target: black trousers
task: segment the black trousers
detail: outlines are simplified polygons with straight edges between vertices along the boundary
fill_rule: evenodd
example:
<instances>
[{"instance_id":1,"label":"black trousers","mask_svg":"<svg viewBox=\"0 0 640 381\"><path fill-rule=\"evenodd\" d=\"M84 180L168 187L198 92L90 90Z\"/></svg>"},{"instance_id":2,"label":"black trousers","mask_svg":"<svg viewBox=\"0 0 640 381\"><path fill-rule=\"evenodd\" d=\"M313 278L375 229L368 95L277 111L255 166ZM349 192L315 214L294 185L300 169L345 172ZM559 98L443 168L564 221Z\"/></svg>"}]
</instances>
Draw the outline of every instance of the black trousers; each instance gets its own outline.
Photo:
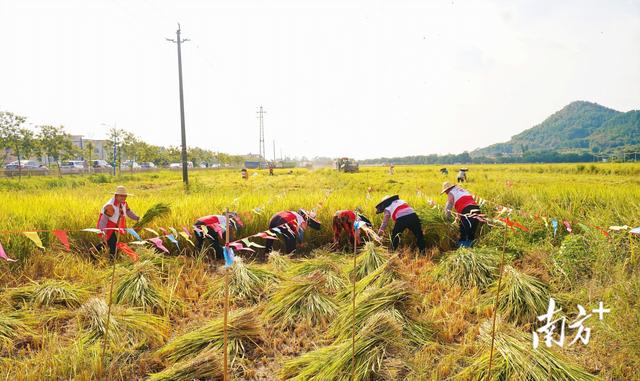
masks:
<instances>
[{"instance_id":1,"label":"black trousers","mask_svg":"<svg viewBox=\"0 0 640 381\"><path fill-rule=\"evenodd\" d=\"M281 236L284 240L284 253L289 254L296 249L296 237L292 235L284 229L282 229L283 233ZM269 227L270 229L284 224L288 221L285 220L280 216L276 216L270 220ZM266 240L265 247L265 252L266 254L270 253L273 249L273 244L274 240L268 239L270 240Z\"/></svg>"},{"instance_id":2,"label":"black trousers","mask_svg":"<svg viewBox=\"0 0 640 381\"><path fill-rule=\"evenodd\" d=\"M392 244L393 250L396 250L399 244L400 236L404 231L405 229L409 229L413 233L417 240L417 244L421 253L426 250L426 245L421 225L421 221L416 213L413 213L408 215L400 217L396 220L392 234Z\"/></svg>"},{"instance_id":3,"label":"black trousers","mask_svg":"<svg viewBox=\"0 0 640 381\"><path fill-rule=\"evenodd\" d=\"M109 249L109 256L112 261L116 258L116 254L117 236L116 237L117 232L113 230L110 237L106 241L106 245ZM105 245L104 241L99 244L96 247L97 250L100 251L104 249Z\"/></svg>"},{"instance_id":4,"label":"black trousers","mask_svg":"<svg viewBox=\"0 0 640 381\"><path fill-rule=\"evenodd\" d=\"M224 259L223 248L217 232L213 231L213 229L209 229L207 237L205 237L203 233L196 230L194 230L194 234L196 238L196 250L201 251L206 242L208 246L214 248L214 260ZM194 226L201 226L206 224L200 222L196 222Z\"/></svg>"},{"instance_id":5,"label":"black trousers","mask_svg":"<svg viewBox=\"0 0 640 381\"><path fill-rule=\"evenodd\" d=\"M476 231L480 221L478 219L471 216L461 216L460 223L460 241L473 241L475 238ZM479 210L479 207L476 205L469 205L463 209L461 215L470 214L474 210Z\"/></svg>"}]
</instances>

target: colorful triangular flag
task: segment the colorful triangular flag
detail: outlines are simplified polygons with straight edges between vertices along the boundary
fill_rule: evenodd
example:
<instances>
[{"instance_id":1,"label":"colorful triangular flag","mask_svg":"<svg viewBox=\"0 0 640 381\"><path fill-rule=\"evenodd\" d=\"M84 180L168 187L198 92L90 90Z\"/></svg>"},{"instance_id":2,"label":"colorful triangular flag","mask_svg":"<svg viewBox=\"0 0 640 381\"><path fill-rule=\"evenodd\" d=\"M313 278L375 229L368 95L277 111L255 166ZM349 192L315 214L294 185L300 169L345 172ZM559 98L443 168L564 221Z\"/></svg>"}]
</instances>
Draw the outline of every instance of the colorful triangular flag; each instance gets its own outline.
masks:
<instances>
[{"instance_id":1,"label":"colorful triangular flag","mask_svg":"<svg viewBox=\"0 0 640 381\"><path fill-rule=\"evenodd\" d=\"M125 243L123 242L118 242L117 244L117 248L128 256L131 260L135 262L138 260L138 256L136 252Z\"/></svg>"},{"instance_id":2,"label":"colorful triangular flag","mask_svg":"<svg viewBox=\"0 0 640 381\"><path fill-rule=\"evenodd\" d=\"M159 236L159 233L156 231L150 228L145 228L143 229L155 235L156 237Z\"/></svg>"},{"instance_id":3,"label":"colorful triangular flag","mask_svg":"<svg viewBox=\"0 0 640 381\"><path fill-rule=\"evenodd\" d=\"M156 238L149 238L148 241L152 242L157 248L164 252L168 254L169 252L169 251L163 244L162 240L160 238L154 237Z\"/></svg>"},{"instance_id":4,"label":"colorful triangular flag","mask_svg":"<svg viewBox=\"0 0 640 381\"><path fill-rule=\"evenodd\" d=\"M223 267L227 268L232 266L235 258L233 250L230 246L225 246L223 249L223 253L225 262L225 266Z\"/></svg>"},{"instance_id":5,"label":"colorful triangular flag","mask_svg":"<svg viewBox=\"0 0 640 381\"><path fill-rule=\"evenodd\" d=\"M137 239L135 240L141 241L142 239L138 233L132 228L127 228L126 230L129 234L135 238Z\"/></svg>"},{"instance_id":6,"label":"colorful triangular flag","mask_svg":"<svg viewBox=\"0 0 640 381\"><path fill-rule=\"evenodd\" d=\"M168 236L167 234L167 239L173 243L179 250L179 244L174 235L173 234L169 234Z\"/></svg>"},{"instance_id":7,"label":"colorful triangular flag","mask_svg":"<svg viewBox=\"0 0 640 381\"><path fill-rule=\"evenodd\" d=\"M6 253L1 243L0 244L0 259L2 259L9 262L15 262L16 260L9 258Z\"/></svg>"},{"instance_id":8,"label":"colorful triangular flag","mask_svg":"<svg viewBox=\"0 0 640 381\"><path fill-rule=\"evenodd\" d=\"M61 230L53 230L52 232L58 239L66 249L66 251L70 252L70 246L68 237L65 231Z\"/></svg>"},{"instance_id":9,"label":"colorful triangular flag","mask_svg":"<svg viewBox=\"0 0 640 381\"><path fill-rule=\"evenodd\" d=\"M32 241L33 241L35 245L39 248L44 250L45 249L39 236L37 232L23 232L24 235Z\"/></svg>"}]
</instances>

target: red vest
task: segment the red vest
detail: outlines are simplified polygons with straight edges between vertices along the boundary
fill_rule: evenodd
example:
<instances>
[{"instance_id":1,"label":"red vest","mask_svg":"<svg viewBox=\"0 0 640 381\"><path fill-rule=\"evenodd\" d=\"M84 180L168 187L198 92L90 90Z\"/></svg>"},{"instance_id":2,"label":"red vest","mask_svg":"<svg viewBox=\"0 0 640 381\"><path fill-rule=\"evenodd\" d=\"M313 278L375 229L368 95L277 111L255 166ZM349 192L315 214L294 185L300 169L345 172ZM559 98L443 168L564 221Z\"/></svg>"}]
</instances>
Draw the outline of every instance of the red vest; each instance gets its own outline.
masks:
<instances>
[{"instance_id":1,"label":"red vest","mask_svg":"<svg viewBox=\"0 0 640 381\"><path fill-rule=\"evenodd\" d=\"M347 221L351 223L355 222L356 218L356 217L355 213L351 210L340 210L335 213L335 216L341 218L346 218Z\"/></svg>"},{"instance_id":2,"label":"red vest","mask_svg":"<svg viewBox=\"0 0 640 381\"><path fill-rule=\"evenodd\" d=\"M455 209L458 213L462 213L463 210L468 206L473 205L477 205L471 194L467 191L455 185L449 192L453 197L453 201Z\"/></svg>"},{"instance_id":3,"label":"red vest","mask_svg":"<svg viewBox=\"0 0 640 381\"><path fill-rule=\"evenodd\" d=\"M289 211L283 211L278 213L274 216L274 217L278 216L284 220L289 226L291 228L293 232L297 234L298 229L298 225L300 224L302 219L297 213Z\"/></svg>"}]
</instances>

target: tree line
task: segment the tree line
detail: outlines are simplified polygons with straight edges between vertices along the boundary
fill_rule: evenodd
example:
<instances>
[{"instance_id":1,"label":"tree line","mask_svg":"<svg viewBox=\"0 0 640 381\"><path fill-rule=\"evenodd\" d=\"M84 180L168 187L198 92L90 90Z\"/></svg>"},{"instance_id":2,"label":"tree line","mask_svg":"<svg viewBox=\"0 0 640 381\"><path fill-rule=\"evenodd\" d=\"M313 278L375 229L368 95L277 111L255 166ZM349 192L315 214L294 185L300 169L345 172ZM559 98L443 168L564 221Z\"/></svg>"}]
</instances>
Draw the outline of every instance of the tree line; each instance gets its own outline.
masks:
<instances>
[{"instance_id":1,"label":"tree line","mask_svg":"<svg viewBox=\"0 0 640 381\"><path fill-rule=\"evenodd\" d=\"M64 126L40 125L31 127L26 124L27 118L10 112L0 112L0 152L3 163L9 155L17 157L19 170L23 161L34 157L45 158L47 166L56 166L60 174L60 161L79 159L89 162L94 159L94 144L89 140L82 148L73 144L71 135L65 131ZM123 129L113 128L109 130L105 145L106 161L119 168L126 159L139 162L151 162L158 166L164 166L174 162L181 162L181 148L172 146L168 147L154 146L143 141L132 133ZM196 147L189 147L187 152L188 160L197 166L204 162L208 166L214 163L225 165L240 165L246 160L244 156L226 154ZM114 144L116 149L114 158Z\"/></svg>"}]
</instances>

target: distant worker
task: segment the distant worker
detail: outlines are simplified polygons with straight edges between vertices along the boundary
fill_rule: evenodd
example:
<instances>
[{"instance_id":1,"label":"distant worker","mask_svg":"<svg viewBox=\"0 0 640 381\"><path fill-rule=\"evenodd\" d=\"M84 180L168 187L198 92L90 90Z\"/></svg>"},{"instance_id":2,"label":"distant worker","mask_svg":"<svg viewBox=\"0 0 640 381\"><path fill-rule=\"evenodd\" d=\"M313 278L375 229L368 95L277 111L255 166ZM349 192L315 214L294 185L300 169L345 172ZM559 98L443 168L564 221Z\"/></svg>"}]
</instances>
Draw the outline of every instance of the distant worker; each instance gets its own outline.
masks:
<instances>
[{"instance_id":1,"label":"distant worker","mask_svg":"<svg viewBox=\"0 0 640 381\"><path fill-rule=\"evenodd\" d=\"M273 176L274 174L274 167L273 163L269 163L269 167L268 165L269 171L269 176Z\"/></svg>"},{"instance_id":2,"label":"distant worker","mask_svg":"<svg viewBox=\"0 0 640 381\"><path fill-rule=\"evenodd\" d=\"M390 175L394 175L394 169L395 167L393 163L392 162L389 166L389 173Z\"/></svg>"},{"instance_id":3,"label":"distant worker","mask_svg":"<svg viewBox=\"0 0 640 381\"><path fill-rule=\"evenodd\" d=\"M338 246L343 235L347 234L348 244L353 243L356 239L356 246L360 245L361 241L360 234L354 231L354 223L357 221L364 221L367 226L372 227L370 220L365 216L357 211L347 210L339 210L334 214L332 227L334 235L333 242L334 247Z\"/></svg>"},{"instance_id":4,"label":"distant worker","mask_svg":"<svg viewBox=\"0 0 640 381\"><path fill-rule=\"evenodd\" d=\"M467 169L463 168L461 169L460 169L457 175L457 182L460 183L464 183L466 180L466 173Z\"/></svg>"},{"instance_id":5,"label":"distant worker","mask_svg":"<svg viewBox=\"0 0 640 381\"><path fill-rule=\"evenodd\" d=\"M224 214L220 215L209 215L198 218L194 225L194 234L196 238L196 250L201 251L205 242L207 240L214 249L215 253L214 259L223 259L223 247L226 240L226 231L227 227L226 218ZM232 230L229 231L231 237L233 237L232 232L237 231L244 226L236 212L229 212L230 223ZM206 225L206 231L202 228Z\"/></svg>"},{"instance_id":6,"label":"distant worker","mask_svg":"<svg viewBox=\"0 0 640 381\"><path fill-rule=\"evenodd\" d=\"M444 167L440 169L440 173L445 176L449 175L447 174L449 173L447 168L445 167Z\"/></svg>"},{"instance_id":7,"label":"distant worker","mask_svg":"<svg viewBox=\"0 0 640 381\"><path fill-rule=\"evenodd\" d=\"M460 218L460 239L458 242L458 247L469 247L473 246L477 228L482 218L480 208L476 203L471 194L460 186L444 181L442 188L441 194L446 193L448 198L445 208L445 215L447 219L451 220L452 209L455 209L455 211Z\"/></svg>"},{"instance_id":8,"label":"distant worker","mask_svg":"<svg viewBox=\"0 0 640 381\"><path fill-rule=\"evenodd\" d=\"M117 232L126 228L126 216L138 222L139 217L130 209L126 201L128 194L124 186L117 186L113 196L102 208L98 219L97 228L102 231L101 235L108 245L111 259L115 259L117 240ZM104 245L103 243L96 248L100 251Z\"/></svg>"},{"instance_id":9,"label":"distant worker","mask_svg":"<svg viewBox=\"0 0 640 381\"><path fill-rule=\"evenodd\" d=\"M378 236L383 234L391 218L395 223L392 233L392 245L393 251L397 249L399 242L400 236L407 228L413 233L416 238L418 247L421 253L425 253L426 247L420 219L413 209L404 201L400 199L398 195L392 196L385 196L382 200L376 207L376 214L384 213L383 221L378 231Z\"/></svg>"},{"instance_id":10,"label":"distant worker","mask_svg":"<svg viewBox=\"0 0 640 381\"><path fill-rule=\"evenodd\" d=\"M315 215L300 208L297 212L291 211L282 211L272 216L269 225L270 230L276 228L281 232L285 245L284 251L287 255L296 249L298 243L303 243L304 232L308 226L315 230L320 230L321 226L320 222L315 219ZM272 250L273 240L267 240L265 246L265 252L269 254Z\"/></svg>"},{"instance_id":11,"label":"distant worker","mask_svg":"<svg viewBox=\"0 0 640 381\"><path fill-rule=\"evenodd\" d=\"M242 167L241 172L242 179L247 180L248 180L248 172L246 168L243 168Z\"/></svg>"}]
</instances>

